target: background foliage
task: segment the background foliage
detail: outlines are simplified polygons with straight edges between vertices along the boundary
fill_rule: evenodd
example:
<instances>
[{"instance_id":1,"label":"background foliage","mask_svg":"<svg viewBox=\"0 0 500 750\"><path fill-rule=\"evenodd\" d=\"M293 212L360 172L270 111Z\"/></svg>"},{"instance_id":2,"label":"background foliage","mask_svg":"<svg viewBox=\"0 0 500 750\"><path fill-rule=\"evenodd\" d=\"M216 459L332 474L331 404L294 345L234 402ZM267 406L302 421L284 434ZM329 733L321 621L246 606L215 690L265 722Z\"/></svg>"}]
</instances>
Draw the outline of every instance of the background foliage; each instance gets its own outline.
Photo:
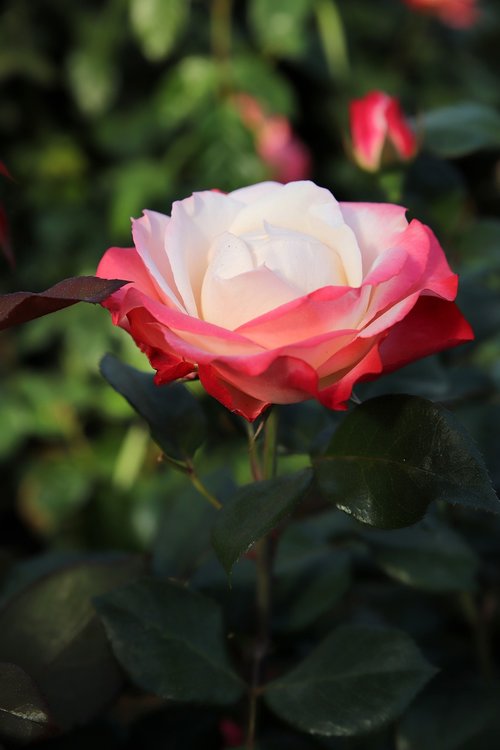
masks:
<instances>
[{"instance_id":1,"label":"background foliage","mask_svg":"<svg viewBox=\"0 0 500 750\"><path fill-rule=\"evenodd\" d=\"M500 218L500 111L499 8L485 0L481 18L471 31L457 31L411 11L399 0L236 0L119 0L66 4L53 0L4 0L0 14L1 154L16 182L2 180L0 197L9 219L17 267L2 266L2 292L44 289L64 277L92 273L107 246L130 244L130 219L145 207L168 212L172 201L206 187L229 190L276 175L258 152L255 134L243 120L234 96L241 93L253 95L269 115L285 115L311 154L311 177L343 200L398 200L435 229L461 282L459 304L477 332L475 343L422 362L359 389L360 399L404 392L446 404L479 445L495 487L500 486ZM78 306L0 335L1 572L6 603L17 592L14 615L7 603L0 614L7 635L10 621L32 623L26 632L48 632L43 611L50 601L66 636L54 653L72 653L73 664L87 661L82 653L100 654L99 665L82 673L82 691L70 705L45 707L46 697L62 695L61 670L13 659L26 645L15 641L0 657L0 703L14 683L30 694L36 716L3 730L7 737L35 738L83 723L85 728L46 742L48 747L156 747L160 737L168 736L172 747L221 747L221 722L229 716L237 723L238 676L219 676L220 708L163 710L163 703L138 687L165 697L171 689L125 665L133 677L125 685L89 599L152 569L159 576L190 580L194 592L218 599L229 629L247 633L252 616L253 566L245 557L234 566L232 591L210 545L214 510L160 456L145 424L99 373L98 362L107 350L145 371L145 360L98 308ZM291 656L304 655L341 619L400 628L415 639L429 661L442 670L395 726L364 739L311 739L270 717L272 707L282 716L282 695L275 685L267 699L262 747L394 748L398 750L496 748L498 684L493 680L499 629L499 524L495 517L438 504L423 522L400 531L370 530L313 495L297 508L280 541L276 562L276 669ZM376 87L398 96L420 132L421 150L413 165L375 175L363 174L348 158L347 102ZM250 478L243 425L193 387L198 417L189 412L189 424L210 432L196 456L197 471L221 499ZM299 471L327 448L341 417L310 403L281 410L280 471ZM112 642L120 601L103 598L98 608ZM201 444L194 429L182 445L165 445L152 430L161 447L177 459ZM87 608L66 640L69 612L84 599ZM123 394L113 378L108 362L103 375ZM278 518L262 519L263 529L273 527ZM133 612L119 616L132 629ZM232 565L241 552L226 550ZM181 596L171 588L164 597Z\"/></svg>"}]
</instances>

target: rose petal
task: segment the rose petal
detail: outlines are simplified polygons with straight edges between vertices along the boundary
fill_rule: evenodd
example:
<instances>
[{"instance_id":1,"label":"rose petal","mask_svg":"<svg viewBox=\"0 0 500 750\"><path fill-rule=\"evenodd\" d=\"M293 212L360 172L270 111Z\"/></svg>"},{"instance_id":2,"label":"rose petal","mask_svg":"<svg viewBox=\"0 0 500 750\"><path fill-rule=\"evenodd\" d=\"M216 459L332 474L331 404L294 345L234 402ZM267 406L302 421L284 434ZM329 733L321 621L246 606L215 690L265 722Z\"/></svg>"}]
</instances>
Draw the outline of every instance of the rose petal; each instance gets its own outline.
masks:
<instances>
[{"instance_id":1,"label":"rose petal","mask_svg":"<svg viewBox=\"0 0 500 750\"><path fill-rule=\"evenodd\" d=\"M185 307L175 283L168 255L165 246L165 236L170 217L153 211L144 211L142 219L132 221L132 232L135 246L140 257L165 298L177 308L185 311Z\"/></svg>"},{"instance_id":2,"label":"rose petal","mask_svg":"<svg viewBox=\"0 0 500 750\"><path fill-rule=\"evenodd\" d=\"M231 232L239 237L265 227L264 223L307 234L335 251L341 259L348 285L358 286L362 279L362 266L361 255L354 235L345 224L338 203L330 192L308 181L299 181L280 186L264 195L238 213L230 228Z\"/></svg>"},{"instance_id":3,"label":"rose petal","mask_svg":"<svg viewBox=\"0 0 500 750\"><path fill-rule=\"evenodd\" d=\"M241 204L225 195L214 191L207 191L194 194L191 198L173 203L171 219L167 227L165 241L174 279L187 311L190 315L199 317L201 309L201 292L204 276L207 268L211 246L217 236L229 230L230 225L241 208Z\"/></svg>"},{"instance_id":4,"label":"rose petal","mask_svg":"<svg viewBox=\"0 0 500 750\"><path fill-rule=\"evenodd\" d=\"M405 217L406 211L404 207L389 204L344 202L339 204L346 224L354 231L361 252L363 267L363 277L366 278L376 259L388 249L398 244L398 236L408 228L408 222Z\"/></svg>"},{"instance_id":5,"label":"rose petal","mask_svg":"<svg viewBox=\"0 0 500 750\"><path fill-rule=\"evenodd\" d=\"M380 353L384 366L384 371L388 372L403 366L417 359L437 352L441 350L472 339L473 333L471 328L454 303L432 296L421 296L411 311L402 321L390 328L387 336L380 346Z\"/></svg>"}]
</instances>

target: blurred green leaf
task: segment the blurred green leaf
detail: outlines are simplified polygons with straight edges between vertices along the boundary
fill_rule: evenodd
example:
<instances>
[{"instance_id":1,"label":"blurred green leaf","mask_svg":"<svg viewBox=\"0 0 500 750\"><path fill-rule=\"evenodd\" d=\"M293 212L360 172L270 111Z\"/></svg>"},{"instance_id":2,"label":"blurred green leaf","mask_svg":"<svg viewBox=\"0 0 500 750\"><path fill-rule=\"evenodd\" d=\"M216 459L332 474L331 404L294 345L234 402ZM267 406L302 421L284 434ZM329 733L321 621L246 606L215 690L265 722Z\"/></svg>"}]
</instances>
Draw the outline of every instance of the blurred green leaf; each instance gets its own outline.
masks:
<instances>
[{"instance_id":1,"label":"blurred green leaf","mask_svg":"<svg viewBox=\"0 0 500 750\"><path fill-rule=\"evenodd\" d=\"M441 156L447 158L454 158L464 156L482 149L494 149L500 147L500 114L493 108L483 104L468 102L464 102L431 111L424 114L419 122L423 130L425 146Z\"/></svg>"},{"instance_id":2,"label":"blurred green leaf","mask_svg":"<svg viewBox=\"0 0 500 750\"><path fill-rule=\"evenodd\" d=\"M176 383L163 386L156 386L152 375L137 370L121 362L109 353L101 362L101 373L111 386L122 395L149 425L152 436L167 456L180 460L190 458L205 438L206 421L201 405L183 385Z\"/></svg>"},{"instance_id":3,"label":"blurred green leaf","mask_svg":"<svg viewBox=\"0 0 500 750\"><path fill-rule=\"evenodd\" d=\"M120 671L109 648L104 631L95 613L90 598L103 593L137 576L143 567L140 559L121 556L109 559L88 559L50 572L4 602L0 610L0 660L18 665L33 679L42 692L56 724L64 729L88 721L99 713L115 697L122 683Z\"/></svg>"},{"instance_id":4,"label":"blurred green leaf","mask_svg":"<svg viewBox=\"0 0 500 750\"><path fill-rule=\"evenodd\" d=\"M432 501L442 500L496 513L500 512L500 503L492 487L482 458L472 440L452 414L435 404L417 397L398 395L374 398L355 408L346 418L334 435L325 456L315 459L314 464L317 481L323 494L340 509L353 515L362 522L383 528L396 528L410 525L421 519Z\"/></svg>"},{"instance_id":5,"label":"blurred green leaf","mask_svg":"<svg viewBox=\"0 0 500 750\"><path fill-rule=\"evenodd\" d=\"M312 473L309 468L295 474L250 484L240 488L235 496L218 515L212 531L212 543L218 558L229 575L237 560L257 541L276 527L278 523L292 511L295 506L306 495L311 483Z\"/></svg>"},{"instance_id":6,"label":"blurred green leaf","mask_svg":"<svg viewBox=\"0 0 500 750\"><path fill-rule=\"evenodd\" d=\"M253 55L239 53L234 56L231 67L231 80L236 91L252 95L260 102L264 104L270 115L281 114L288 116L293 115L296 107L294 91L288 79L266 59Z\"/></svg>"},{"instance_id":7,"label":"blurred green leaf","mask_svg":"<svg viewBox=\"0 0 500 750\"><path fill-rule=\"evenodd\" d=\"M157 160L142 158L129 159L111 173L112 183L110 213L110 221L113 232L129 240L131 235L130 218L139 216L144 208L153 206L163 208L163 204L171 187L172 176L167 167L159 164Z\"/></svg>"},{"instance_id":8,"label":"blurred green leaf","mask_svg":"<svg viewBox=\"0 0 500 750\"><path fill-rule=\"evenodd\" d=\"M208 102L216 94L218 81L218 69L211 57L195 56L186 56L179 61L168 73L158 88L154 99L159 119L167 131L184 124L185 120L195 116L196 112Z\"/></svg>"},{"instance_id":9,"label":"blurred green leaf","mask_svg":"<svg viewBox=\"0 0 500 750\"><path fill-rule=\"evenodd\" d=\"M119 78L117 66L107 53L98 50L92 47L78 49L72 52L67 61L67 70L69 81L73 95L82 112L89 115L98 115L103 113L110 107L117 95L119 84Z\"/></svg>"},{"instance_id":10,"label":"blurred green leaf","mask_svg":"<svg viewBox=\"0 0 500 750\"><path fill-rule=\"evenodd\" d=\"M249 8L249 22L264 53L286 57L297 57L304 53L307 45L307 23L312 13L312 5L310 0L251 0Z\"/></svg>"},{"instance_id":11,"label":"blurred green leaf","mask_svg":"<svg viewBox=\"0 0 500 750\"><path fill-rule=\"evenodd\" d=\"M132 29L146 58L152 61L159 61L164 59L178 42L183 32L189 17L189 0L136 0L130 0L130 17Z\"/></svg>"},{"instance_id":12,"label":"blurred green leaf","mask_svg":"<svg viewBox=\"0 0 500 750\"><path fill-rule=\"evenodd\" d=\"M457 533L433 519L429 518L414 527L387 531L371 530L362 532L363 537L373 549L375 560L387 574L403 583L428 591L445 592L473 590L476 585L475 577L477 573L478 561L471 549Z\"/></svg>"},{"instance_id":13,"label":"blurred green leaf","mask_svg":"<svg viewBox=\"0 0 500 750\"><path fill-rule=\"evenodd\" d=\"M268 706L283 719L303 731L324 736L353 736L372 731L397 718L436 671L422 656L412 640L403 632L393 629L372 628L358 625L341 627L333 632L292 671L267 685L264 694Z\"/></svg>"},{"instance_id":14,"label":"blurred green leaf","mask_svg":"<svg viewBox=\"0 0 500 750\"><path fill-rule=\"evenodd\" d=\"M76 455L44 456L26 467L19 489L18 508L23 518L41 535L51 535L60 530L64 523L80 509L89 498L93 483L88 457Z\"/></svg>"},{"instance_id":15,"label":"blurred green leaf","mask_svg":"<svg viewBox=\"0 0 500 750\"><path fill-rule=\"evenodd\" d=\"M7 663L0 663L0 737L22 744L43 739L57 731L51 719L44 699L35 683L25 671L16 665Z\"/></svg>"},{"instance_id":16,"label":"blurred green leaf","mask_svg":"<svg viewBox=\"0 0 500 750\"><path fill-rule=\"evenodd\" d=\"M221 705L236 702L243 690L243 683L232 669L225 650L221 614L216 604L209 599L175 582L143 579L97 600L96 604L116 656L138 686L170 700Z\"/></svg>"}]
</instances>

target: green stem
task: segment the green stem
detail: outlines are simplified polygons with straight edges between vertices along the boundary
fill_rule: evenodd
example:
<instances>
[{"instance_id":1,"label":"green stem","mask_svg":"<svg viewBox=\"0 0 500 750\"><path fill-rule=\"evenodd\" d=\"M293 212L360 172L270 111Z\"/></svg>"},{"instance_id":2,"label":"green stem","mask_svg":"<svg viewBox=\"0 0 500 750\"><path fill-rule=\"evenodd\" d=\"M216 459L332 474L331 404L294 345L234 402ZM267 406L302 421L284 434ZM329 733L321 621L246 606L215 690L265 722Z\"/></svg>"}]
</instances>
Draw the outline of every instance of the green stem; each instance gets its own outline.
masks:
<instances>
[{"instance_id":1,"label":"green stem","mask_svg":"<svg viewBox=\"0 0 500 750\"><path fill-rule=\"evenodd\" d=\"M246 421L246 426L248 438L248 450L251 473L254 481L259 481L263 478L261 465L257 448L257 441L258 433L254 431L253 426Z\"/></svg>"},{"instance_id":2,"label":"green stem","mask_svg":"<svg viewBox=\"0 0 500 750\"><path fill-rule=\"evenodd\" d=\"M188 475L193 485L203 497L205 497L216 510L221 510L223 506L220 502L210 491L203 483L199 477L196 473L194 467L190 464L189 466Z\"/></svg>"},{"instance_id":3,"label":"green stem","mask_svg":"<svg viewBox=\"0 0 500 750\"><path fill-rule=\"evenodd\" d=\"M212 0L211 19L211 27L210 29L212 54L219 66L221 81L221 93L226 94L230 89L229 81L230 77L231 26L232 8L232 0Z\"/></svg>"},{"instance_id":4,"label":"green stem","mask_svg":"<svg viewBox=\"0 0 500 750\"><path fill-rule=\"evenodd\" d=\"M256 596L257 630L254 647L251 684L249 692L249 702L247 735L245 747L249 750L254 750L257 719L257 703L262 665L269 648L269 625L271 610L272 539L269 535L259 540L255 545L256 571ZM277 420L277 413L274 409L269 414L265 423L262 468L257 464L259 468L258 474L259 478L268 479L272 478L276 472ZM255 435L249 433L249 442L250 460L256 457L255 444Z\"/></svg>"},{"instance_id":5,"label":"green stem","mask_svg":"<svg viewBox=\"0 0 500 750\"><path fill-rule=\"evenodd\" d=\"M472 630L477 659L480 673L485 680L490 680L493 675L492 660L490 640L487 623L485 621L473 595L469 592L462 592L459 597L462 610L464 616Z\"/></svg>"},{"instance_id":6,"label":"green stem","mask_svg":"<svg viewBox=\"0 0 500 750\"><path fill-rule=\"evenodd\" d=\"M278 415L276 409L271 406L271 410L267 418L264 430L263 466L263 478L268 479L273 478L276 473L276 451L277 443Z\"/></svg>"}]
</instances>

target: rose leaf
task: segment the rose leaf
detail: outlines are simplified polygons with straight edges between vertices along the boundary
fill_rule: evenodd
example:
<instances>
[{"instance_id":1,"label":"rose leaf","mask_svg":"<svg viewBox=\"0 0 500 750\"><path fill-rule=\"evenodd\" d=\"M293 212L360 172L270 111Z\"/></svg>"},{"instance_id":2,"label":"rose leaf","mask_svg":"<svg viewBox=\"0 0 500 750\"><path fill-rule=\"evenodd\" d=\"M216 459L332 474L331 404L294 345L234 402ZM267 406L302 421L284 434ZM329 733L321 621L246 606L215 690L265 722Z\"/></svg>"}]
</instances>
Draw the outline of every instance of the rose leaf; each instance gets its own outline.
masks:
<instances>
[{"instance_id":1,"label":"rose leaf","mask_svg":"<svg viewBox=\"0 0 500 750\"><path fill-rule=\"evenodd\" d=\"M100 366L101 374L113 388L125 398L136 412L146 420L154 439L166 455L177 460L182 460L191 457L204 440L206 431L206 418L199 401L181 384L156 385L152 374L142 372L124 363L108 353L102 360Z\"/></svg>"},{"instance_id":2,"label":"rose leaf","mask_svg":"<svg viewBox=\"0 0 500 750\"><path fill-rule=\"evenodd\" d=\"M309 468L293 474L255 483L241 487L233 498L218 515L212 531L212 543L218 558L228 574L237 560L258 540L268 533L285 517L292 511L295 506L306 494L311 484L312 472Z\"/></svg>"},{"instance_id":3,"label":"rose leaf","mask_svg":"<svg viewBox=\"0 0 500 750\"><path fill-rule=\"evenodd\" d=\"M0 663L0 736L8 740L24 744L45 738L55 733L57 729L50 716L46 702L32 678L19 666L9 663Z\"/></svg>"},{"instance_id":4,"label":"rose leaf","mask_svg":"<svg viewBox=\"0 0 500 750\"><path fill-rule=\"evenodd\" d=\"M404 632L394 629L376 628L358 625L342 626L333 632L292 671L269 684L264 691L265 700L271 710L290 724L308 733L326 736L351 736L370 732L397 718L436 671L423 657L412 640Z\"/></svg>"},{"instance_id":5,"label":"rose leaf","mask_svg":"<svg viewBox=\"0 0 500 750\"><path fill-rule=\"evenodd\" d=\"M100 303L128 282L119 280L109 280L91 276L83 276L65 279L43 292L38 293L24 292L16 292L0 296L0 330L40 317L80 302Z\"/></svg>"},{"instance_id":6,"label":"rose leaf","mask_svg":"<svg viewBox=\"0 0 500 750\"><path fill-rule=\"evenodd\" d=\"M235 702L241 695L244 685L231 666L225 648L220 608L210 599L175 582L150 579L142 579L95 600L95 605L101 617L116 656L137 686L165 698L181 702L207 703L213 705L223 705Z\"/></svg>"},{"instance_id":7,"label":"rose leaf","mask_svg":"<svg viewBox=\"0 0 500 750\"><path fill-rule=\"evenodd\" d=\"M335 433L324 456L314 460L315 475L320 491L340 509L367 524L382 528L397 528L412 525L421 519L432 501L439 500L496 513L500 513L500 504L491 484L483 459L473 441L451 413L440 406L422 398L404 395L394 395L374 398L357 407L349 414Z\"/></svg>"},{"instance_id":8,"label":"rose leaf","mask_svg":"<svg viewBox=\"0 0 500 750\"><path fill-rule=\"evenodd\" d=\"M371 549L375 561L390 577L407 585L426 591L436 592L471 591L475 589L478 561L473 551L457 532L435 519L430 517L409 528L384 530L362 527L359 533Z\"/></svg>"},{"instance_id":9,"label":"rose leaf","mask_svg":"<svg viewBox=\"0 0 500 750\"><path fill-rule=\"evenodd\" d=\"M106 635L91 603L92 597L103 593L132 579L142 572L143 564L139 558L120 555L91 557L49 572L4 600L0 609L0 661L17 665L31 677L42 692L56 725L65 730L94 718L115 698L121 687L123 678L107 642Z\"/></svg>"}]
</instances>

